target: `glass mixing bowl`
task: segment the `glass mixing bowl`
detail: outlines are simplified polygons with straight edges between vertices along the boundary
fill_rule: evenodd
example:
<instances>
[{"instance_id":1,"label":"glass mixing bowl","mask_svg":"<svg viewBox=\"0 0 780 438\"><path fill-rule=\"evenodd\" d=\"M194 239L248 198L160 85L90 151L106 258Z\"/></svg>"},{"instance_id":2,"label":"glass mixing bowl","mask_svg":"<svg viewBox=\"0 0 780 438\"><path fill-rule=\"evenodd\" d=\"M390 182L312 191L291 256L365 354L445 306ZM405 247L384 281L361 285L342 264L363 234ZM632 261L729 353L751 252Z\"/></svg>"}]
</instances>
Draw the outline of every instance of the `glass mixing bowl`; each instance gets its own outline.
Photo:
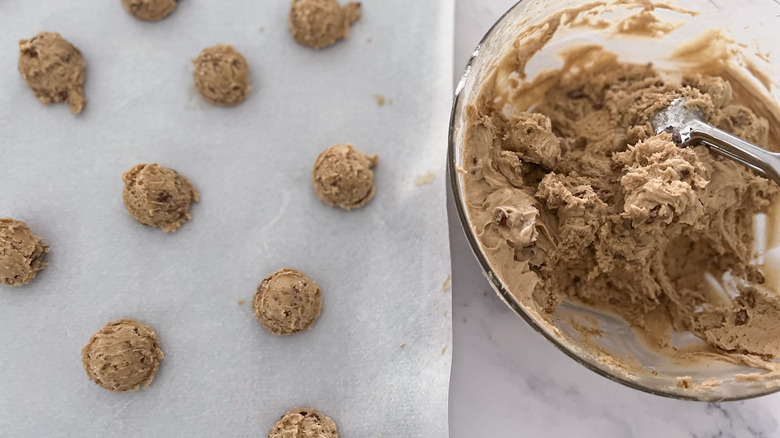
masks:
<instances>
[{"instance_id":1,"label":"glass mixing bowl","mask_svg":"<svg viewBox=\"0 0 780 438\"><path fill-rule=\"evenodd\" d=\"M514 40L524 27L538 23L560 10L585 5L586 1L526 1L519 2L497 21L476 48L457 87L450 123L448 161L450 181L461 223L471 247L487 278L501 299L530 325L577 362L601 375L630 387L654 394L676 398L706 401L746 399L771 393L780 389L780 377L759 382L737 381L736 374L765 372L759 369L714 360L687 364L669 361L640 340L634 330L622 320L573 303L563 303L552 317L556 328L552 328L517 300L491 265L477 238L467 207L462 176L459 172L463 157L465 108L475 97L484 81L494 69L494 63ZM682 42L692 39L713 28L726 29L754 65L761 65L766 71L766 80L772 83L771 94L774 101L780 101L777 86L780 81L780 67L769 62L769 56L758 47L763 42L768 50L780 37L780 4L770 0L742 0L738 2L716 2L705 0L689 0L676 3L686 9L696 11L698 15L681 17L668 10L658 12L682 23L681 27L663 39L609 37L594 28L574 28L561 37L557 36L527 64L528 81L540 71L561 66L554 50L589 41L600 43L618 54L621 60L639 63L652 62L656 65L668 67L667 55ZM603 335L598 340L599 346L621 357L628 357L640 365L640 371L617 370L601 355L586 343L567 322L571 315L585 315L598 319ZM706 382L692 391L679 384L679 376L689 376L693 382ZM721 385L707 387L708 378L721 380ZM636 4L624 1L620 8L635 10Z\"/></svg>"}]
</instances>

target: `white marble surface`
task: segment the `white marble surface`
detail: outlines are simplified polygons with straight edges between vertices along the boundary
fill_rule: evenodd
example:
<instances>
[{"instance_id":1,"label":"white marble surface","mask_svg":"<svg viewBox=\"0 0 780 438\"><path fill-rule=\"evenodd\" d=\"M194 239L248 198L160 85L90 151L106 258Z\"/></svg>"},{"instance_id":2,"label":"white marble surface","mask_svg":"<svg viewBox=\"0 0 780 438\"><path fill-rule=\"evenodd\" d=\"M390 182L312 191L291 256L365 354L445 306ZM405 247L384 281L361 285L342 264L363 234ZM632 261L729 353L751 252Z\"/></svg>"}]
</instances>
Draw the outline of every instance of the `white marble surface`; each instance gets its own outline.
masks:
<instances>
[{"instance_id":1,"label":"white marble surface","mask_svg":"<svg viewBox=\"0 0 780 438\"><path fill-rule=\"evenodd\" d=\"M780 394L742 402L706 403L678 401L645 394L610 381L582 367L556 349L499 300L484 277L465 240L450 198L449 209L453 275L453 319L454 341L449 417L451 438L530 437L540 438L555 437L682 437L703 438L780 437ZM501 14L513 4L514 0L457 0L456 12L455 77L459 76L471 52L484 33Z\"/></svg>"}]
</instances>

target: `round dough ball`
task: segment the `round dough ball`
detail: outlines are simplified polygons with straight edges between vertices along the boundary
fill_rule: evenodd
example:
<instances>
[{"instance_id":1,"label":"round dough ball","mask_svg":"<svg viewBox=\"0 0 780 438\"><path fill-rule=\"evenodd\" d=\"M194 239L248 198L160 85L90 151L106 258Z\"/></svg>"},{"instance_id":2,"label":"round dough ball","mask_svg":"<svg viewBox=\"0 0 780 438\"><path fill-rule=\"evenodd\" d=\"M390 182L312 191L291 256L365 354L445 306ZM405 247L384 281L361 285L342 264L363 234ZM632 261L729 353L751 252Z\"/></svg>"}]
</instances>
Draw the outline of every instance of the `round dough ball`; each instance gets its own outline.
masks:
<instances>
[{"instance_id":1,"label":"round dough ball","mask_svg":"<svg viewBox=\"0 0 780 438\"><path fill-rule=\"evenodd\" d=\"M244 101L252 88L249 83L249 69L245 58L234 48L230 45L219 45L204 49L193 62L194 66L194 79L196 87L203 98L210 103L221 106L229 106L236 105Z\"/></svg>"},{"instance_id":2,"label":"round dough ball","mask_svg":"<svg viewBox=\"0 0 780 438\"><path fill-rule=\"evenodd\" d=\"M98 332L93 335L90 340L82 349L82 362L89 379L105 389L116 392L135 391L143 385L146 389L154 378L158 369L160 361L164 356L155 333L151 328L140 322L130 319L121 319L107 324Z\"/></svg>"},{"instance_id":3,"label":"round dough ball","mask_svg":"<svg viewBox=\"0 0 780 438\"><path fill-rule=\"evenodd\" d=\"M177 7L177 0L122 0L122 3L126 11L138 19L145 21L158 21L168 16Z\"/></svg>"},{"instance_id":4,"label":"round dough ball","mask_svg":"<svg viewBox=\"0 0 780 438\"><path fill-rule=\"evenodd\" d=\"M324 48L333 44L339 40L349 36L349 26L354 22L359 19L361 14L360 3L350 2L342 8L337 0L293 0L289 16L289 26L291 34L298 43L317 49Z\"/></svg>"},{"instance_id":5,"label":"round dough ball","mask_svg":"<svg viewBox=\"0 0 780 438\"><path fill-rule=\"evenodd\" d=\"M49 251L49 247L37 236L30 229L26 223L8 218L0 218L0 284L11 286L19 286L29 283L47 264L43 261L45 254Z\"/></svg>"},{"instance_id":6,"label":"round dough ball","mask_svg":"<svg viewBox=\"0 0 780 438\"><path fill-rule=\"evenodd\" d=\"M374 197L375 188L372 168L377 165L378 155L368 156L354 149L351 144L332 146L321 153L315 163L312 175L312 180L315 192L320 199L331 206L336 206L349 210L364 206Z\"/></svg>"},{"instance_id":7,"label":"round dough ball","mask_svg":"<svg viewBox=\"0 0 780 438\"><path fill-rule=\"evenodd\" d=\"M81 113L86 103L83 86L85 78L84 70L86 65L80 51L57 33L42 32L29 40L20 40L19 45L20 53L18 61L18 70L39 101L47 105L53 103L68 102L72 113L77 114Z\"/></svg>"},{"instance_id":8,"label":"round dough ball","mask_svg":"<svg viewBox=\"0 0 780 438\"><path fill-rule=\"evenodd\" d=\"M282 269L265 278L261 283L254 296L253 305L255 316L262 325L271 332L277 335L289 335L310 329L322 310L322 302L321 291L318 285L303 273L293 269Z\"/></svg>"},{"instance_id":9,"label":"round dough ball","mask_svg":"<svg viewBox=\"0 0 780 438\"><path fill-rule=\"evenodd\" d=\"M199 202L199 196L196 190L187 178L173 170L154 164L138 164L122 175L125 184L123 194L123 200L129 214L138 222L147 226L160 227L165 232L174 232L185 222L192 219L189 210L192 201Z\"/></svg>"},{"instance_id":10,"label":"round dough ball","mask_svg":"<svg viewBox=\"0 0 780 438\"><path fill-rule=\"evenodd\" d=\"M304 408L296 408L285 413L269 432L268 438L338 438L339 436L336 424L331 418L320 412L312 409Z\"/></svg>"}]
</instances>

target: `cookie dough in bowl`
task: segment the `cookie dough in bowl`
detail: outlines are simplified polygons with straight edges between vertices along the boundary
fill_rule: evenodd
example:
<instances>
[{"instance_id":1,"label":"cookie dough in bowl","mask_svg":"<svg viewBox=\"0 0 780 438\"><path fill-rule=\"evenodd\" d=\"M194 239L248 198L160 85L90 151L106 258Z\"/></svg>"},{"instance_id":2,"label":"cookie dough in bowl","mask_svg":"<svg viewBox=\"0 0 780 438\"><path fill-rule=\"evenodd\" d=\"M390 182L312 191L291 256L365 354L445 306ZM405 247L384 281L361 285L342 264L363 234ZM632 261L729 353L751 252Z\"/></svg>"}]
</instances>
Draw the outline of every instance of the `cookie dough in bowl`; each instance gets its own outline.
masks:
<instances>
[{"instance_id":1,"label":"cookie dough in bowl","mask_svg":"<svg viewBox=\"0 0 780 438\"><path fill-rule=\"evenodd\" d=\"M774 82L780 75L758 48L736 41L745 26L732 33L712 25L729 14L707 2L686 2L683 8L668 3L634 2L564 2L520 3L486 36L461 83L453 112L450 153L453 188L466 235L495 288L511 307L568 354L590 368L627 385L658 394L702 400L741 398L772 392L780 382L780 288L775 271L780 261L773 251L779 187L769 180L703 146L677 147L669 133L655 134L649 120L680 95L697 108L708 122L767 149L780 150L780 108Z\"/></svg>"}]
</instances>

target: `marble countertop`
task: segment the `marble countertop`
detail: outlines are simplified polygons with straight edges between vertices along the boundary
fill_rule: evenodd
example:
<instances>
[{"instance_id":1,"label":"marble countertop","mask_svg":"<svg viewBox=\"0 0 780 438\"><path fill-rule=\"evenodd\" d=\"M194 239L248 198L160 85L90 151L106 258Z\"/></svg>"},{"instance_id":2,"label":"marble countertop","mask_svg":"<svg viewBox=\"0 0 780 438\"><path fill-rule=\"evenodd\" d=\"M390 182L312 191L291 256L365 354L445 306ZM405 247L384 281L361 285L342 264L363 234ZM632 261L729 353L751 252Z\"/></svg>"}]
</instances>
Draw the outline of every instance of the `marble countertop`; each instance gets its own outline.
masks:
<instances>
[{"instance_id":1,"label":"marble countertop","mask_svg":"<svg viewBox=\"0 0 780 438\"><path fill-rule=\"evenodd\" d=\"M780 394L742 402L704 403L672 400L639 392L608 380L583 367L564 355L501 302L483 276L463 234L451 199L448 200L453 279L453 321L454 341L449 414L450 438L532 437L539 438L571 436L580 438L625 437L681 437L704 438L780 437ZM499 16L513 4L515 0L456 0L455 69L454 78L458 78L471 52L486 31Z\"/></svg>"}]
</instances>

